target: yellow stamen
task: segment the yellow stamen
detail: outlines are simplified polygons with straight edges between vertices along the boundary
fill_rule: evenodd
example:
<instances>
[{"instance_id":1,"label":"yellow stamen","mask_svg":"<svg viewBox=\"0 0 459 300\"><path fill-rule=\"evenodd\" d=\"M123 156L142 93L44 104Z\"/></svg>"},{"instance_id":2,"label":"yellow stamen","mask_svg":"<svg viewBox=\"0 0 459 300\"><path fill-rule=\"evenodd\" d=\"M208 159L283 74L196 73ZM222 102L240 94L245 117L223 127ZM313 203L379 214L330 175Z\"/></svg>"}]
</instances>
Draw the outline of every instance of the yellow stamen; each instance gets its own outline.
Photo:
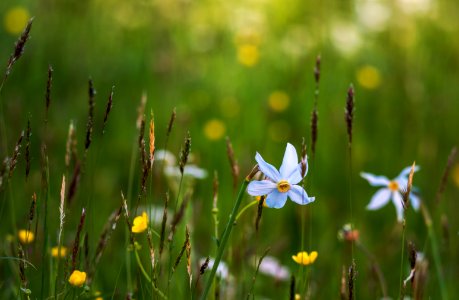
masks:
<instances>
[{"instance_id":1,"label":"yellow stamen","mask_svg":"<svg viewBox=\"0 0 459 300\"><path fill-rule=\"evenodd\" d=\"M277 184L277 188L279 192L284 193L289 191L290 189L290 185L288 181L286 180L280 180Z\"/></svg>"},{"instance_id":2,"label":"yellow stamen","mask_svg":"<svg viewBox=\"0 0 459 300\"><path fill-rule=\"evenodd\" d=\"M388 184L388 188L392 191L394 191L394 192L399 190L399 185L396 181L392 181Z\"/></svg>"}]
</instances>

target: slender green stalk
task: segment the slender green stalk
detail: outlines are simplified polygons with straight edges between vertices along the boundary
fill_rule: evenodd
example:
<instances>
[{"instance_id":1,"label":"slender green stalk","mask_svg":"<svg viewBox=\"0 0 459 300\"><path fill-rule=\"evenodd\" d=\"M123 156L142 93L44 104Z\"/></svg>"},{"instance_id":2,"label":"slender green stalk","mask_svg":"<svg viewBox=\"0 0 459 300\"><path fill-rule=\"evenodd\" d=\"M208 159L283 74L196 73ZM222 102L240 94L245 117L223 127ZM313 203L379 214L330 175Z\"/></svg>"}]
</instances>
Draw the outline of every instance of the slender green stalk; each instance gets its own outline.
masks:
<instances>
[{"instance_id":1,"label":"slender green stalk","mask_svg":"<svg viewBox=\"0 0 459 300\"><path fill-rule=\"evenodd\" d=\"M438 278L441 296L441 299L445 300L449 299L447 289L445 283L445 279L443 273L438 245L431 217L427 207L421 202L421 210L423 214L424 221L428 230L428 235L430 239L432 248L432 252Z\"/></svg>"},{"instance_id":2,"label":"slender green stalk","mask_svg":"<svg viewBox=\"0 0 459 300\"><path fill-rule=\"evenodd\" d=\"M50 194L49 189L49 166L47 154L45 149L43 155L43 156L45 166L46 178L45 194L44 209L44 236L42 252L42 263L41 286L41 290L40 295L41 295L40 299L44 299L44 293L45 275L46 271L45 264L45 260L47 256L48 244L48 227L47 223L48 207L48 203L50 198L49 195Z\"/></svg>"},{"instance_id":3,"label":"slender green stalk","mask_svg":"<svg viewBox=\"0 0 459 300\"><path fill-rule=\"evenodd\" d=\"M248 208L249 210L249 208L258 204L258 200L255 200L251 202L242 208L241 210L237 215L234 222L237 223L239 219Z\"/></svg>"},{"instance_id":4,"label":"slender green stalk","mask_svg":"<svg viewBox=\"0 0 459 300\"><path fill-rule=\"evenodd\" d=\"M128 199L132 199L132 189L134 177L135 164L136 160L137 147L137 143L136 140L133 144L133 146L131 156L129 175L127 195ZM132 285L131 266L131 259L130 252L126 250L126 268L127 282L128 292L131 292L133 289ZM130 233L128 228L126 228L125 231L125 235L126 243L129 244L130 242L129 237L130 239ZM130 203L131 205L132 207L132 203Z\"/></svg>"},{"instance_id":5,"label":"slender green stalk","mask_svg":"<svg viewBox=\"0 0 459 300\"><path fill-rule=\"evenodd\" d=\"M206 299L213 282L217 269L224 253L225 248L231 232L234 225L235 220L246 189L249 182L249 180L245 179L241 186L235 203L224 232L220 242L217 254L211 271L207 279L203 294L202 293L201 299L204 300Z\"/></svg>"},{"instance_id":6,"label":"slender green stalk","mask_svg":"<svg viewBox=\"0 0 459 300\"><path fill-rule=\"evenodd\" d=\"M404 254L405 248L404 250L405 244L405 237L406 225L406 221L404 217L402 225L403 226L402 230L401 251L400 272L400 280L399 278L400 288L399 293L401 300L404 300L402 299L403 295L402 293L403 285L403 268Z\"/></svg>"},{"instance_id":7,"label":"slender green stalk","mask_svg":"<svg viewBox=\"0 0 459 300\"><path fill-rule=\"evenodd\" d=\"M141 272L147 281L152 284L153 285L151 285L153 289L157 294L160 298L164 299L168 299L167 298L164 294L164 293L159 290L152 281L146 270L144 268L140 259L137 248L136 247L135 252L136 260Z\"/></svg>"}]
</instances>

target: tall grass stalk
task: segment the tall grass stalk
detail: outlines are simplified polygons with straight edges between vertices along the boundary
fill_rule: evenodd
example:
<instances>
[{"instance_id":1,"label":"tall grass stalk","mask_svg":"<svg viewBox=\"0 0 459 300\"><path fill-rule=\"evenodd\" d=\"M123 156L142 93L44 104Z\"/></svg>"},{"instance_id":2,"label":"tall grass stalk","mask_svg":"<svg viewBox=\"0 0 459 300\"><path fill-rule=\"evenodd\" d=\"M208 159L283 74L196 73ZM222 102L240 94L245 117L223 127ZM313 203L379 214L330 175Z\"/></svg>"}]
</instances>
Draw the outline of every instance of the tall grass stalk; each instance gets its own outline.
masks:
<instances>
[{"instance_id":1,"label":"tall grass stalk","mask_svg":"<svg viewBox=\"0 0 459 300\"><path fill-rule=\"evenodd\" d=\"M207 299L207 296L209 292L211 287L218 267L223 255L231 232L241 203L247 187L251 178L253 177L254 171L252 171L250 175L246 178L242 184L232 211L229 217L228 223L227 223L220 242L215 260L211 271L207 279L203 294L200 299L203 300ZM258 165L257 167L254 169L258 169Z\"/></svg>"},{"instance_id":2,"label":"tall grass stalk","mask_svg":"<svg viewBox=\"0 0 459 300\"><path fill-rule=\"evenodd\" d=\"M47 152L46 148L46 144L44 144L42 150L43 170L43 174L41 174L45 177L41 179L45 182L43 182L43 187L44 191L43 194L45 195L44 202L44 218L43 222L44 231L43 229L44 235L42 251L42 269L41 280L40 299L44 299L44 290L46 269L45 264L46 259L47 255L48 245L48 226L47 222L48 214L48 204L50 199L49 184L49 166Z\"/></svg>"},{"instance_id":3,"label":"tall grass stalk","mask_svg":"<svg viewBox=\"0 0 459 300\"><path fill-rule=\"evenodd\" d=\"M421 209L423 216L425 224L428 230L428 234L430 242L432 249L432 253L437 274L438 278L439 288L440 286L441 300L447 300L449 299L442 267L441 263L440 254L438 247L438 243L434 229L433 224L428 208L421 202Z\"/></svg>"}]
</instances>

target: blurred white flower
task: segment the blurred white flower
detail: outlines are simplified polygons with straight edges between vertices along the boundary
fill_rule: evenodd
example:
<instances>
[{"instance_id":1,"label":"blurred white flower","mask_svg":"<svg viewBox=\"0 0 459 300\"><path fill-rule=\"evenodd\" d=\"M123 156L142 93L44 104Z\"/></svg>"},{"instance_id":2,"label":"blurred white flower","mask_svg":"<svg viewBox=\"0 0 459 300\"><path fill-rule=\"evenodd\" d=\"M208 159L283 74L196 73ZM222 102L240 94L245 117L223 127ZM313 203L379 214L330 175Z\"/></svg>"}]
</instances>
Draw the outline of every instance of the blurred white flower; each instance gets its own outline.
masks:
<instances>
[{"instance_id":1,"label":"blurred white flower","mask_svg":"<svg viewBox=\"0 0 459 300\"><path fill-rule=\"evenodd\" d=\"M409 14L426 14L433 10L433 5L432 0L397 0L397 3L399 7L404 13Z\"/></svg>"},{"instance_id":2,"label":"blurred white flower","mask_svg":"<svg viewBox=\"0 0 459 300\"><path fill-rule=\"evenodd\" d=\"M290 272L288 268L280 264L278 260L275 258L271 256L266 256L262 261L259 267L259 272L266 275L273 277L277 280L284 281L288 281L290 278Z\"/></svg>"},{"instance_id":3,"label":"blurred white flower","mask_svg":"<svg viewBox=\"0 0 459 300\"><path fill-rule=\"evenodd\" d=\"M379 176L368 173L362 172L359 174L371 184L369 185L380 187L380 188L373 196L370 202L367 206L367 210L376 210L386 205L391 199L396 209L398 222L402 222L404 209L403 204L403 192L408 183L408 178L412 167L405 167L395 179L391 180L384 176ZM415 193L410 193L409 198L411 204L416 212L420 207L420 199ZM415 165L414 172L418 171L420 167ZM414 186L412 190L417 190Z\"/></svg>"},{"instance_id":4,"label":"blurred white flower","mask_svg":"<svg viewBox=\"0 0 459 300\"><path fill-rule=\"evenodd\" d=\"M230 274L229 275L229 270L227 264L221 261L220 262L217 268L216 275L222 279L228 279ZM208 270L212 269L215 261L212 257L211 259L210 257L208 265ZM199 264L202 265L206 260L206 258L202 258L199 260Z\"/></svg>"},{"instance_id":5,"label":"blurred white flower","mask_svg":"<svg viewBox=\"0 0 459 300\"><path fill-rule=\"evenodd\" d=\"M362 38L360 33L355 25L348 23L340 22L336 22L331 28L330 36L333 46L344 55L352 55L356 53L360 48L362 44Z\"/></svg>"},{"instance_id":6,"label":"blurred white flower","mask_svg":"<svg viewBox=\"0 0 459 300\"><path fill-rule=\"evenodd\" d=\"M370 1L362 1L356 2L356 7L357 17L360 23L364 26L366 30L375 31L381 31L386 29L389 20L391 16L391 13L389 9L384 3L377 1Z\"/></svg>"},{"instance_id":7,"label":"blurred white flower","mask_svg":"<svg viewBox=\"0 0 459 300\"><path fill-rule=\"evenodd\" d=\"M207 171L198 167L195 165L186 165L184 168L184 176L186 177L190 177L198 179L203 179L207 177ZM166 166L164 170L166 176L171 177L180 177L181 175L180 168L177 166Z\"/></svg>"},{"instance_id":8,"label":"blurred white flower","mask_svg":"<svg viewBox=\"0 0 459 300\"><path fill-rule=\"evenodd\" d=\"M160 149L160 150L155 151L155 161L165 161L163 162L167 165L175 165L176 163L176 159L173 153L167 150Z\"/></svg>"}]
</instances>

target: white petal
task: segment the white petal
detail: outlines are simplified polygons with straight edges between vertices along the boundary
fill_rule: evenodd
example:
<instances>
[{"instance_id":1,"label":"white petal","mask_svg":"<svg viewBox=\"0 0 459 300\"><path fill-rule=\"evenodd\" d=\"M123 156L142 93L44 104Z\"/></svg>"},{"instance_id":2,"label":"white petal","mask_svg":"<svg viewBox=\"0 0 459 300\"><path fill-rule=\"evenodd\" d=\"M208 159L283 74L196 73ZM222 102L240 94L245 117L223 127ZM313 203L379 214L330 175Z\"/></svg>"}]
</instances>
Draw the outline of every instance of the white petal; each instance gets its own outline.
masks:
<instances>
[{"instance_id":1,"label":"white petal","mask_svg":"<svg viewBox=\"0 0 459 300\"><path fill-rule=\"evenodd\" d=\"M407 177L411 171L411 166L404 168L401 172L397 177L398 178L403 177ZM415 166L414 171L416 172L420 170L420 166L416 165Z\"/></svg>"},{"instance_id":2,"label":"white petal","mask_svg":"<svg viewBox=\"0 0 459 300\"><path fill-rule=\"evenodd\" d=\"M375 186L387 186L389 183L390 182L388 178L384 176L377 176L370 173L361 172L360 175L370 183L370 185Z\"/></svg>"},{"instance_id":3,"label":"white petal","mask_svg":"<svg viewBox=\"0 0 459 300\"><path fill-rule=\"evenodd\" d=\"M290 175L296 171L298 164L298 158L296 150L294 146L289 143L287 143L286 149L284 155L282 164L279 170L281 175L282 179L288 179Z\"/></svg>"},{"instance_id":4,"label":"white petal","mask_svg":"<svg viewBox=\"0 0 459 300\"><path fill-rule=\"evenodd\" d=\"M420 199L417 195L412 192L410 194L410 198L411 204L414 210L419 210L420 206Z\"/></svg>"},{"instance_id":5,"label":"white petal","mask_svg":"<svg viewBox=\"0 0 459 300\"><path fill-rule=\"evenodd\" d=\"M302 187L294 184L288 192L288 195L292 201L298 204L303 205L309 204L315 200L315 197L308 197L307 193L306 192Z\"/></svg>"},{"instance_id":6,"label":"white petal","mask_svg":"<svg viewBox=\"0 0 459 300\"><path fill-rule=\"evenodd\" d=\"M280 175L276 168L270 164L264 161L264 160L261 155L257 152L255 158L257 162L262 173L269 178L274 181L277 182L281 179L280 176Z\"/></svg>"},{"instance_id":7,"label":"white petal","mask_svg":"<svg viewBox=\"0 0 459 300\"><path fill-rule=\"evenodd\" d=\"M387 204L389 200L391 195L391 191L390 190L386 188L382 188L377 191L373 196L370 202L367 206L366 208L369 210L376 210Z\"/></svg>"},{"instance_id":8,"label":"white petal","mask_svg":"<svg viewBox=\"0 0 459 300\"><path fill-rule=\"evenodd\" d=\"M289 182L291 184L297 184L302 180L301 171L301 163L296 166L298 167L294 169L292 173L287 176L286 178Z\"/></svg>"},{"instance_id":9,"label":"white petal","mask_svg":"<svg viewBox=\"0 0 459 300\"><path fill-rule=\"evenodd\" d=\"M400 193L398 192L393 192L392 195L392 200L394 205L395 205L397 216L397 220L400 222L404 221L403 220L404 207L403 206L403 199Z\"/></svg>"},{"instance_id":10,"label":"white petal","mask_svg":"<svg viewBox=\"0 0 459 300\"><path fill-rule=\"evenodd\" d=\"M251 181L248 186L247 191L250 195L255 196L261 196L266 195L270 193L274 190L275 190L277 185L273 182L269 180L264 180L260 181Z\"/></svg>"},{"instance_id":11,"label":"white petal","mask_svg":"<svg viewBox=\"0 0 459 300\"><path fill-rule=\"evenodd\" d=\"M271 208L282 208L285 204L287 200L287 193L283 193L279 192L276 188L276 190L273 190L267 197L266 201L266 205Z\"/></svg>"}]
</instances>

